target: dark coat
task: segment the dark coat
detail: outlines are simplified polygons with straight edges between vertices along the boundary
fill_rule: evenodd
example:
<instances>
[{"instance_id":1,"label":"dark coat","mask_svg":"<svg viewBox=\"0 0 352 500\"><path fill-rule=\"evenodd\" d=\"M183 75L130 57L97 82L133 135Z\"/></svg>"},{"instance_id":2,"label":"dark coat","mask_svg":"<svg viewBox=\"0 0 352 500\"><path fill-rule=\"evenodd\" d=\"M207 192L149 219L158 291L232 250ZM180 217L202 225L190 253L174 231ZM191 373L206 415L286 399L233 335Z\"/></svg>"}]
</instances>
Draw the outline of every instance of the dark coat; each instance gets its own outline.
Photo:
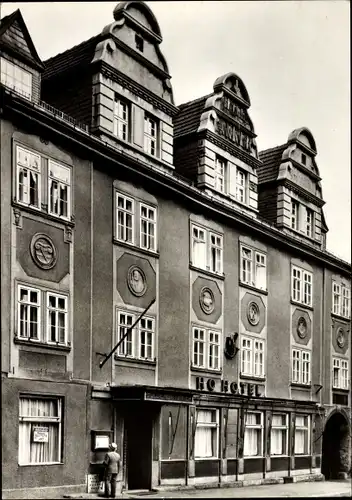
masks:
<instances>
[{"instance_id":1,"label":"dark coat","mask_svg":"<svg viewBox=\"0 0 352 500\"><path fill-rule=\"evenodd\" d=\"M108 473L119 473L120 459L120 455L115 451L110 451L106 453L104 461L105 467L105 472Z\"/></svg>"}]
</instances>

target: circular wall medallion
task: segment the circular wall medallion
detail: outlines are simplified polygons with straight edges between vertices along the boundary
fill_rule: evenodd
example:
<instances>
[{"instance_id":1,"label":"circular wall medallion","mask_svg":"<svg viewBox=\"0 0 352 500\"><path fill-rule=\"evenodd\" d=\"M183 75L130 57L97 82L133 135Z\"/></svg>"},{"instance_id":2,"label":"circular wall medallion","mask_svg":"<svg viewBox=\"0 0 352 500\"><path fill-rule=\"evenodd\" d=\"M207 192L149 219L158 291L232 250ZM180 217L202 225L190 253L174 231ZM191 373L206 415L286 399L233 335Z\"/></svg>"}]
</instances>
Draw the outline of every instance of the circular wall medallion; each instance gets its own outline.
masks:
<instances>
[{"instance_id":1,"label":"circular wall medallion","mask_svg":"<svg viewBox=\"0 0 352 500\"><path fill-rule=\"evenodd\" d=\"M30 249L31 255L36 265L43 269L47 270L53 268L57 261L57 251L55 246L53 242L50 237L44 234L38 233L32 237L30 245Z\"/></svg>"},{"instance_id":2,"label":"circular wall medallion","mask_svg":"<svg viewBox=\"0 0 352 500\"><path fill-rule=\"evenodd\" d=\"M342 327L337 328L336 341L339 347L342 348L345 346L346 340L345 333Z\"/></svg>"},{"instance_id":3,"label":"circular wall medallion","mask_svg":"<svg viewBox=\"0 0 352 500\"><path fill-rule=\"evenodd\" d=\"M247 315L248 320L252 325L256 325L259 323L260 317L260 312L259 307L256 302L251 302L248 304Z\"/></svg>"},{"instance_id":4,"label":"circular wall medallion","mask_svg":"<svg viewBox=\"0 0 352 500\"><path fill-rule=\"evenodd\" d=\"M302 339L303 339L307 336L307 332L308 328L306 319L302 316L298 319L297 326L297 330L298 336Z\"/></svg>"},{"instance_id":5,"label":"circular wall medallion","mask_svg":"<svg viewBox=\"0 0 352 500\"><path fill-rule=\"evenodd\" d=\"M214 310L215 306L215 302L214 295L211 289L207 287L203 287L200 292L200 298L199 296L200 305L204 313L209 314L211 314Z\"/></svg>"},{"instance_id":6,"label":"circular wall medallion","mask_svg":"<svg viewBox=\"0 0 352 500\"><path fill-rule=\"evenodd\" d=\"M147 287L146 278L144 273L140 267L134 265L129 268L127 276L127 283L130 290L134 295L138 296L142 296L145 294Z\"/></svg>"}]
</instances>

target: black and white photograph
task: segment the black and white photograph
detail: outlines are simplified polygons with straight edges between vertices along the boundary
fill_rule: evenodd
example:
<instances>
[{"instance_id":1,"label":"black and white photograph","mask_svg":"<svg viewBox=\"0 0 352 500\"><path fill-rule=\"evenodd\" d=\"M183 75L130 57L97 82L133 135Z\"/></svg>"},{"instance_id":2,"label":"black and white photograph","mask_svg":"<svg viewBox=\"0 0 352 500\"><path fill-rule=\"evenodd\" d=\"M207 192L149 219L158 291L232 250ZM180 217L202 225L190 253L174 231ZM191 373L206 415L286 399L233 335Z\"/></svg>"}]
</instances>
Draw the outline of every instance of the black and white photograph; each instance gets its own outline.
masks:
<instances>
[{"instance_id":1,"label":"black and white photograph","mask_svg":"<svg viewBox=\"0 0 352 500\"><path fill-rule=\"evenodd\" d=\"M0 59L1 393L2 499L74 499L352 497L351 280L350 3L344 0L0 2Z\"/></svg>"}]
</instances>

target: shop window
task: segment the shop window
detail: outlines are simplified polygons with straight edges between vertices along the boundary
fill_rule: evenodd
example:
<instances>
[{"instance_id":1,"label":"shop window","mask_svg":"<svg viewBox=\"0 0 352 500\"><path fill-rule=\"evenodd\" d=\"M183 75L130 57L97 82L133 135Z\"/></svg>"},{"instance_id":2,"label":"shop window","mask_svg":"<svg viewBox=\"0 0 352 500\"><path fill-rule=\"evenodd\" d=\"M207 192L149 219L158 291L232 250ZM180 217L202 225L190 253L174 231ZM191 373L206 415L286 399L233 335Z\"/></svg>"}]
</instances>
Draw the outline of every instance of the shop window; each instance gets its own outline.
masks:
<instances>
[{"instance_id":1,"label":"shop window","mask_svg":"<svg viewBox=\"0 0 352 500\"><path fill-rule=\"evenodd\" d=\"M242 336L241 345L241 375L253 376L258 377L264 377L264 356L265 344L263 340L259 340L252 338Z\"/></svg>"},{"instance_id":2,"label":"shop window","mask_svg":"<svg viewBox=\"0 0 352 500\"><path fill-rule=\"evenodd\" d=\"M58 463L62 462L62 452L61 448L62 438L62 399L52 397L44 398L25 396L27 397L20 397L19 404L19 465L30 465Z\"/></svg>"},{"instance_id":3,"label":"shop window","mask_svg":"<svg viewBox=\"0 0 352 500\"><path fill-rule=\"evenodd\" d=\"M345 389L349 389L349 379L348 360L343 359L334 357L333 360L333 388Z\"/></svg>"},{"instance_id":4,"label":"shop window","mask_svg":"<svg viewBox=\"0 0 352 500\"><path fill-rule=\"evenodd\" d=\"M130 330L118 349L117 357L139 359L143 360L154 361L155 319L150 317L143 317L132 330ZM137 319L138 315L122 311L118 311L117 318L117 336L116 343L121 340Z\"/></svg>"},{"instance_id":5,"label":"shop window","mask_svg":"<svg viewBox=\"0 0 352 500\"><path fill-rule=\"evenodd\" d=\"M288 455L288 414L276 414L274 413L272 417L271 438L271 455Z\"/></svg>"},{"instance_id":6,"label":"shop window","mask_svg":"<svg viewBox=\"0 0 352 500\"><path fill-rule=\"evenodd\" d=\"M264 253L256 251L253 249L241 245L240 274L240 281L246 284L257 288L263 290L267 290L266 262L266 256Z\"/></svg>"},{"instance_id":7,"label":"shop window","mask_svg":"<svg viewBox=\"0 0 352 500\"><path fill-rule=\"evenodd\" d=\"M130 105L125 101L117 97L116 96L114 103L113 126L113 131L116 136L120 139L126 141L130 141Z\"/></svg>"},{"instance_id":8,"label":"shop window","mask_svg":"<svg viewBox=\"0 0 352 500\"><path fill-rule=\"evenodd\" d=\"M311 356L310 351L305 350L301 349L292 349L292 382L300 384L309 385L310 383L311 360Z\"/></svg>"},{"instance_id":9,"label":"shop window","mask_svg":"<svg viewBox=\"0 0 352 500\"><path fill-rule=\"evenodd\" d=\"M291 288L291 296L292 300L308 306L312 306L312 294L313 292L312 273L305 270L292 265Z\"/></svg>"},{"instance_id":10,"label":"shop window","mask_svg":"<svg viewBox=\"0 0 352 500\"><path fill-rule=\"evenodd\" d=\"M0 67L1 83L10 89L21 95L23 97L31 101L32 95L32 74L13 63L2 57L0 57Z\"/></svg>"},{"instance_id":11,"label":"shop window","mask_svg":"<svg viewBox=\"0 0 352 500\"><path fill-rule=\"evenodd\" d=\"M220 348L221 334L220 332L198 327L193 327L193 367L206 368L218 370L220 369Z\"/></svg>"},{"instance_id":12,"label":"shop window","mask_svg":"<svg viewBox=\"0 0 352 500\"><path fill-rule=\"evenodd\" d=\"M222 274L223 266L223 236L202 227L193 224L191 225L192 239L192 250L191 261L193 266L210 271L217 274Z\"/></svg>"},{"instance_id":13,"label":"shop window","mask_svg":"<svg viewBox=\"0 0 352 500\"><path fill-rule=\"evenodd\" d=\"M205 458L218 458L219 424L219 414L218 410L204 410L196 409L196 427L194 445L194 455L196 459Z\"/></svg>"},{"instance_id":14,"label":"shop window","mask_svg":"<svg viewBox=\"0 0 352 500\"><path fill-rule=\"evenodd\" d=\"M333 307L332 312L337 315L347 318L350 318L350 289L343 285L337 283L333 280Z\"/></svg>"},{"instance_id":15,"label":"shop window","mask_svg":"<svg viewBox=\"0 0 352 500\"><path fill-rule=\"evenodd\" d=\"M308 455L310 452L310 417L307 415L296 415L295 422L295 430L294 453L297 455Z\"/></svg>"},{"instance_id":16,"label":"shop window","mask_svg":"<svg viewBox=\"0 0 352 500\"><path fill-rule=\"evenodd\" d=\"M215 160L214 177L214 186L216 190L222 193L226 193L226 179L227 161L222 158L218 156L217 156Z\"/></svg>"},{"instance_id":17,"label":"shop window","mask_svg":"<svg viewBox=\"0 0 352 500\"><path fill-rule=\"evenodd\" d=\"M157 141L158 143L158 124L156 120L149 115L145 115L144 122L144 151L153 156L158 156Z\"/></svg>"},{"instance_id":18,"label":"shop window","mask_svg":"<svg viewBox=\"0 0 352 500\"><path fill-rule=\"evenodd\" d=\"M257 456L261 456L263 452L263 413L259 412L247 412L245 415L245 422L244 445L244 456L250 457Z\"/></svg>"}]
</instances>

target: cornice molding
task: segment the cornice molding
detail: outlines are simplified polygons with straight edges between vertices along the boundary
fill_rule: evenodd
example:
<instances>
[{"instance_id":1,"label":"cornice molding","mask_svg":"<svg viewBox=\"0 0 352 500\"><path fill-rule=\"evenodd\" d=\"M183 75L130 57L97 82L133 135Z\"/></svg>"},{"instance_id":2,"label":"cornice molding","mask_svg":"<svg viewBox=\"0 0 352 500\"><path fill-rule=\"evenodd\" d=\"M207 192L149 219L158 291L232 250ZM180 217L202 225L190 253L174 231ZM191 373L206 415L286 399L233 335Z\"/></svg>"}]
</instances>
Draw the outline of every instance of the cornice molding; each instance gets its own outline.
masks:
<instances>
[{"instance_id":1,"label":"cornice molding","mask_svg":"<svg viewBox=\"0 0 352 500\"><path fill-rule=\"evenodd\" d=\"M289 179L282 179L284 180L279 180L277 184L279 185L283 185L302 197L319 207L321 208L325 205L325 201L309 192L299 185L295 184L294 182Z\"/></svg>"},{"instance_id":2,"label":"cornice molding","mask_svg":"<svg viewBox=\"0 0 352 500\"><path fill-rule=\"evenodd\" d=\"M303 165L301 164L296 160L292 158L288 157L288 158L283 159L280 164L280 165L285 163L290 162L299 170L314 180L318 182L322 180L322 178L318 175L313 172Z\"/></svg>"},{"instance_id":3,"label":"cornice molding","mask_svg":"<svg viewBox=\"0 0 352 500\"><path fill-rule=\"evenodd\" d=\"M133 93L147 102L148 102L160 110L171 116L175 116L179 111L177 107L172 104L165 101L158 96L115 68L113 68L103 61L97 61L94 65L97 65L101 73L108 78L118 83L129 90Z\"/></svg>"},{"instance_id":4,"label":"cornice molding","mask_svg":"<svg viewBox=\"0 0 352 500\"><path fill-rule=\"evenodd\" d=\"M241 160L256 169L258 167L262 165L261 161L246 153L238 147L209 130L205 130L198 133L198 139L204 138L208 140L220 148L226 151L232 155L239 158Z\"/></svg>"},{"instance_id":5,"label":"cornice molding","mask_svg":"<svg viewBox=\"0 0 352 500\"><path fill-rule=\"evenodd\" d=\"M5 91L4 87L0 87L0 116L5 115L20 121L22 127L30 125L34 134L37 126L39 135L56 136L67 143L75 146L90 157L92 162L95 158L105 161L107 168L117 164L119 169L127 170L141 176L144 180L152 182L163 190L167 189L180 196L185 200L202 208L202 210L211 212L216 217L224 217L229 221L235 222L237 227L241 227L275 243L291 249L293 253L314 259L349 276L351 271L351 265L331 254L315 248L283 233L272 225L250 216L236 212L224 203L214 199L210 200L205 194L190 184L179 179L171 174L167 174L143 163L115 149L97 138L58 119L54 116L40 108L36 108L35 104Z\"/></svg>"},{"instance_id":6,"label":"cornice molding","mask_svg":"<svg viewBox=\"0 0 352 500\"><path fill-rule=\"evenodd\" d=\"M233 117L219 108L215 106L213 106L213 108L216 112L218 116L219 117L229 122L230 122L234 125L238 126L240 130L244 132L248 135L253 138L253 139L257 137L257 136L252 130L248 128L242 123L237 119Z\"/></svg>"}]
</instances>

